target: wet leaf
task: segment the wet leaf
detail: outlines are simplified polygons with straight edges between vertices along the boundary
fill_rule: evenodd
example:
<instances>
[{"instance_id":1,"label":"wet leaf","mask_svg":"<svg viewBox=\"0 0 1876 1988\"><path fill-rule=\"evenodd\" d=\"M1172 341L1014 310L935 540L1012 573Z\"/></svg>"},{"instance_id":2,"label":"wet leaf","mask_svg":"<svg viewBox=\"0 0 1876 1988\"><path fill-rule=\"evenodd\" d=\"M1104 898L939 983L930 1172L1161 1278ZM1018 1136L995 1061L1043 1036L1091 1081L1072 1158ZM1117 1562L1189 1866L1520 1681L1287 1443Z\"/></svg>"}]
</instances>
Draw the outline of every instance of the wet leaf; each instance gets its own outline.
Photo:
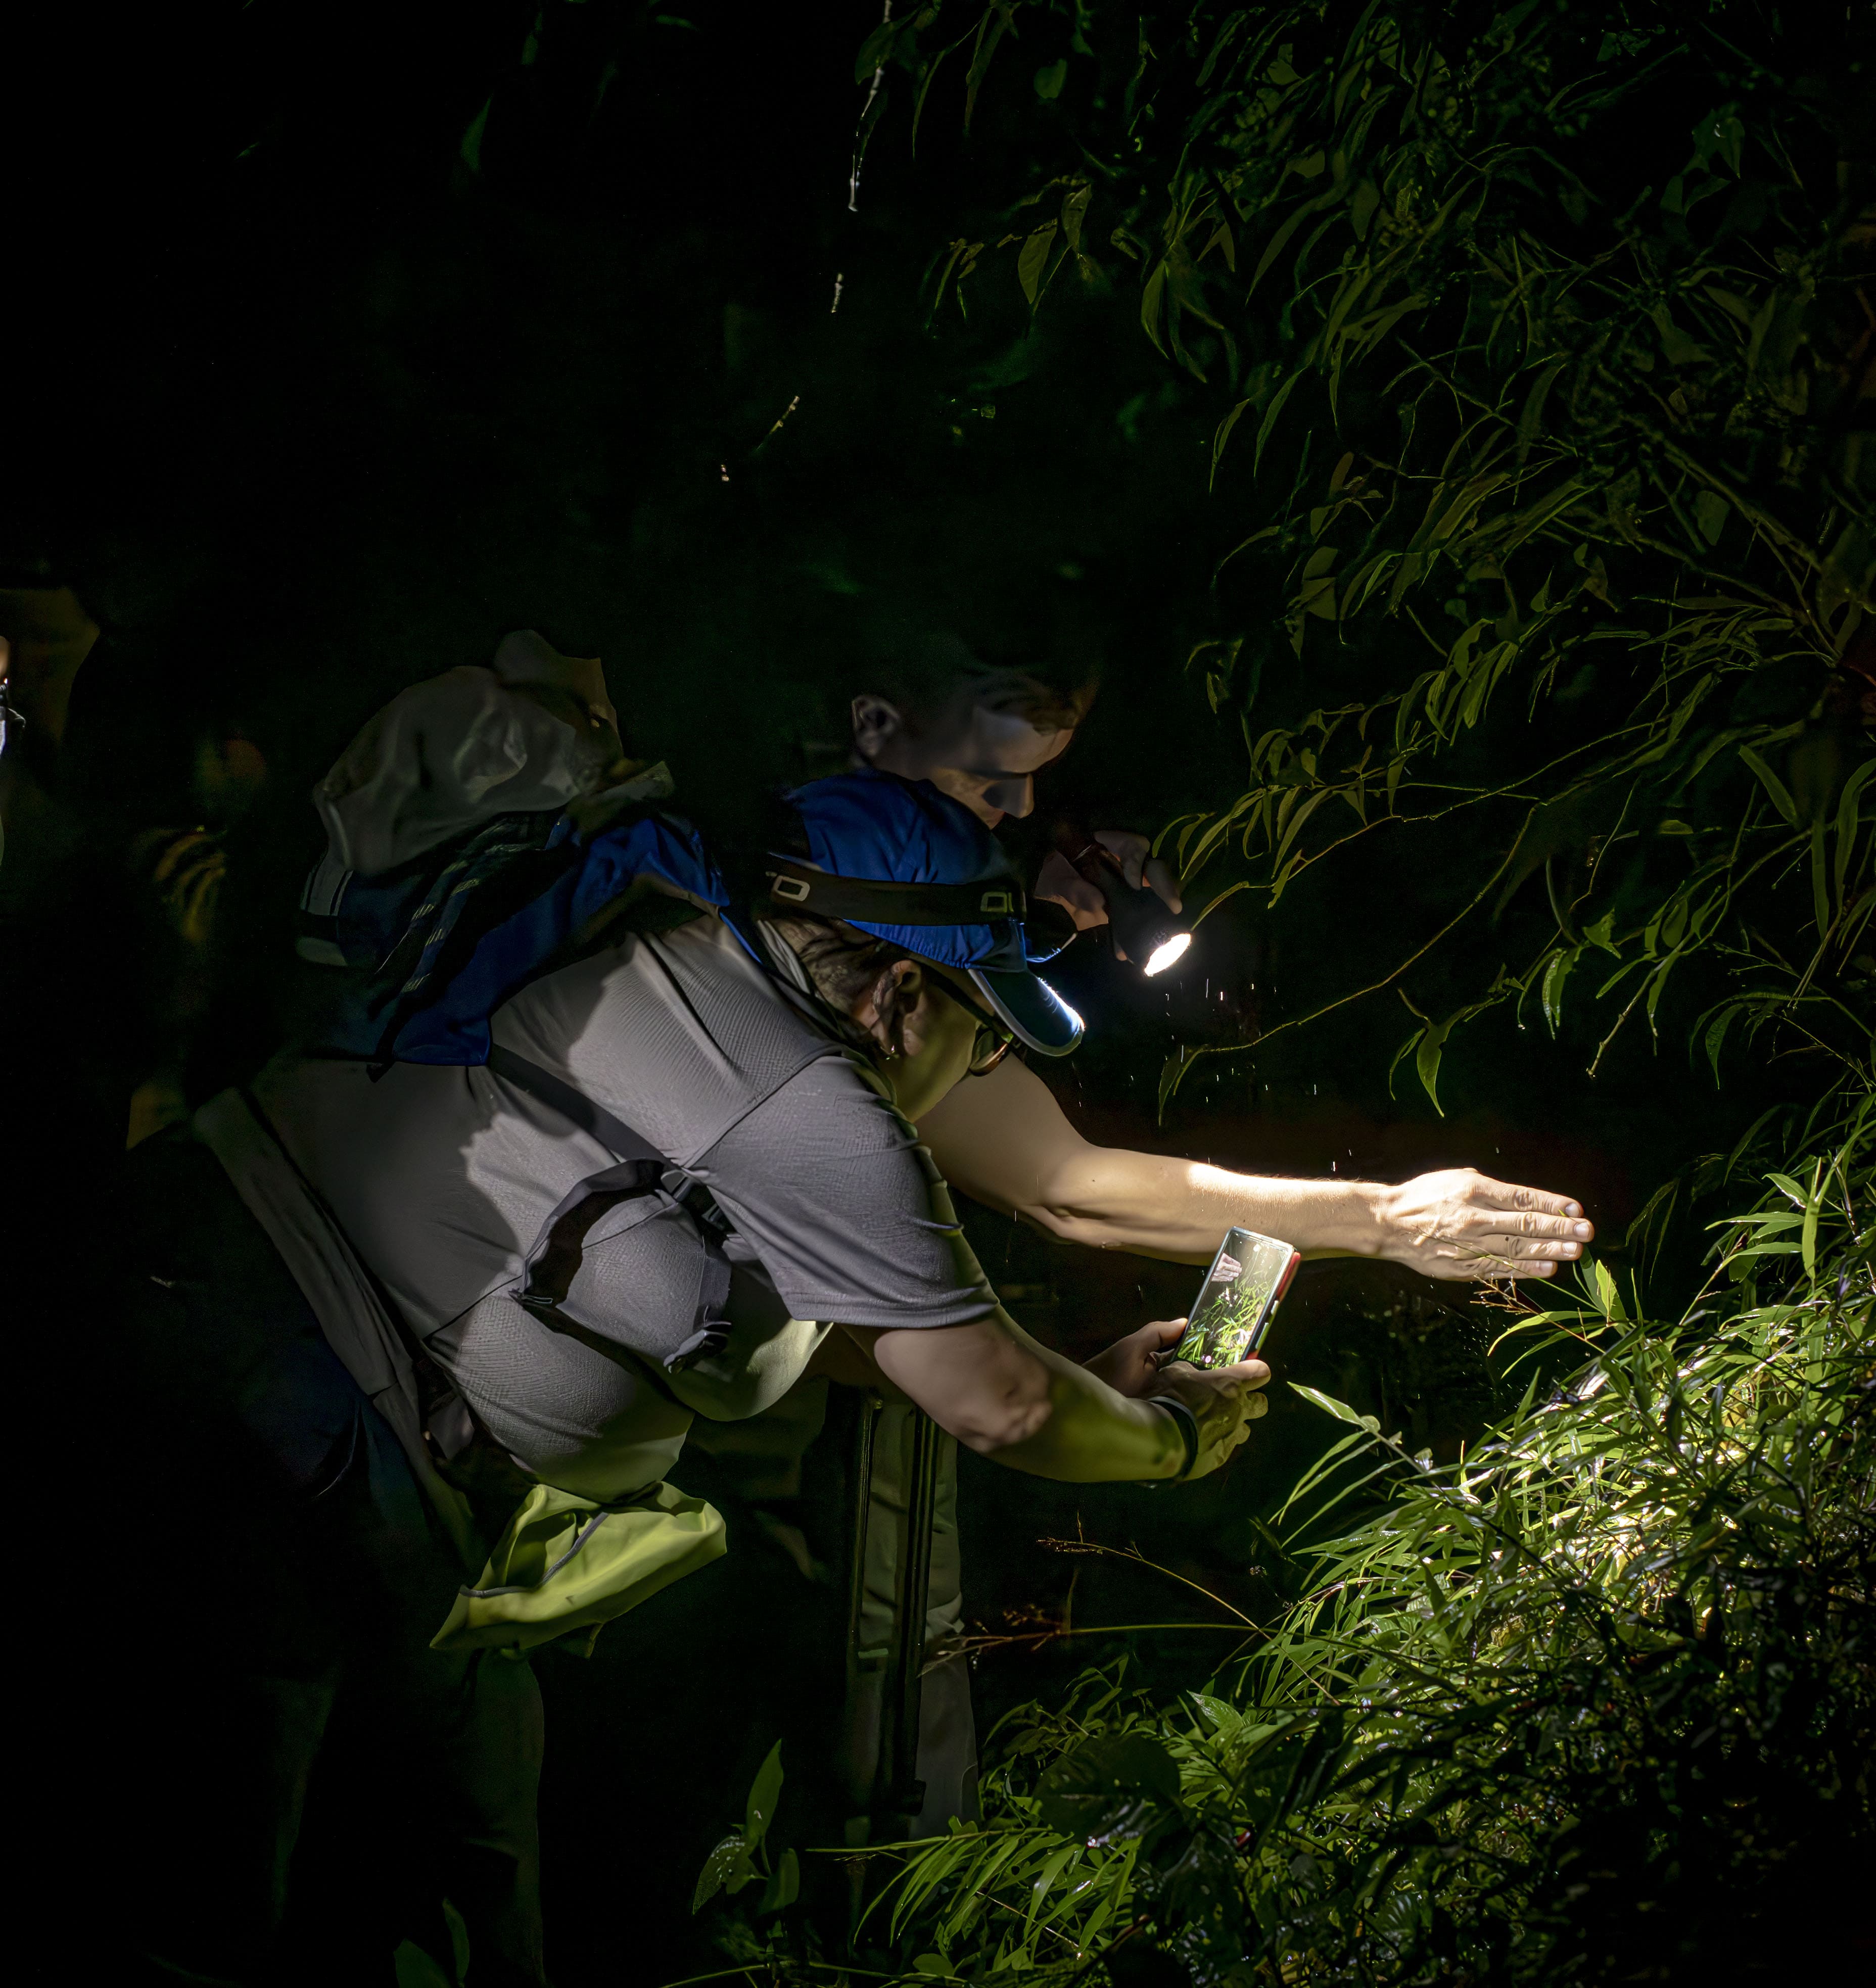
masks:
<instances>
[{"instance_id":1,"label":"wet leaf","mask_svg":"<svg viewBox=\"0 0 1876 1988\"><path fill-rule=\"evenodd\" d=\"M783 1784L783 1771L781 1762L782 1743L779 1740L766 1758L749 1790L746 1802L744 1837L751 1851L760 1844L772 1819Z\"/></svg>"},{"instance_id":2,"label":"wet leaf","mask_svg":"<svg viewBox=\"0 0 1876 1988\"><path fill-rule=\"evenodd\" d=\"M695 1913L720 1891L736 1892L756 1875L749 1854L749 1847L742 1833L739 1830L722 1838L707 1858L695 1888L691 1910Z\"/></svg>"}]
</instances>

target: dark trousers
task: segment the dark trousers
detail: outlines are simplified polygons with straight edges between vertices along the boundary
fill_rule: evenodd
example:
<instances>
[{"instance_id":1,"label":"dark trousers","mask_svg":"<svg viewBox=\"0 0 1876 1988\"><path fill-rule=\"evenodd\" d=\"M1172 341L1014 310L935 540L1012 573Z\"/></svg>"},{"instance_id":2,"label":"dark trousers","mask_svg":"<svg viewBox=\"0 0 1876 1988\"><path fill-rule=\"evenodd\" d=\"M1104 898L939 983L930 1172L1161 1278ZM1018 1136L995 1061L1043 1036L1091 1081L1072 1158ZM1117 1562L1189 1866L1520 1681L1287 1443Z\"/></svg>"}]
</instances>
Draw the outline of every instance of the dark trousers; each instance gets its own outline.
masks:
<instances>
[{"instance_id":1,"label":"dark trousers","mask_svg":"<svg viewBox=\"0 0 1876 1988\"><path fill-rule=\"evenodd\" d=\"M539 1692L528 1665L488 1655L440 1655L428 1647L464 1576L394 1437L327 1346L296 1286L208 1151L179 1132L151 1140L130 1157L130 1224L120 1263L117 1325L137 1384L114 1437L137 1495L126 1543L129 1610L111 1625L122 1665L102 1706L127 1798L111 1821L131 1870L131 1945L157 1974L246 1985L393 1982L394 1949L413 1939L455 1978L444 1898L466 1926L475 1988L538 1988L542 1970L536 1800L543 1746Z\"/></svg>"}]
</instances>

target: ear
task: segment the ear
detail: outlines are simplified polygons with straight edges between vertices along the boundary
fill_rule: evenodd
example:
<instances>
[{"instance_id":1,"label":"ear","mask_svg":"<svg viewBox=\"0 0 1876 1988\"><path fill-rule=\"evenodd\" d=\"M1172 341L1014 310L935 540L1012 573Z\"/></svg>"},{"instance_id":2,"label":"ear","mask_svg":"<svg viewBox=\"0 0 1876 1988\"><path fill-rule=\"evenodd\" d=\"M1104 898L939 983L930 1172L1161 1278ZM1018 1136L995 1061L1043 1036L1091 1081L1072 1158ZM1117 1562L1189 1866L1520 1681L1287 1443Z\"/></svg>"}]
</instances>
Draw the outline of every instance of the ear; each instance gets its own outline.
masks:
<instances>
[{"instance_id":1,"label":"ear","mask_svg":"<svg viewBox=\"0 0 1876 1988\"><path fill-rule=\"evenodd\" d=\"M905 1054L904 1033L905 1023L918 1007L924 992L924 975L917 963L903 958L892 962L878 975L867 1001L873 1014L870 1031L891 1057L897 1057Z\"/></svg>"},{"instance_id":2,"label":"ear","mask_svg":"<svg viewBox=\"0 0 1876 1988\"><path fill-rule=\"evenodd\" d=\"M904 718L897 708L885 698L871 693L863 693L853 698L850 710L854 746L862 759L870 761L890 741L905 731Z\"/></svg>"}]
</instances>

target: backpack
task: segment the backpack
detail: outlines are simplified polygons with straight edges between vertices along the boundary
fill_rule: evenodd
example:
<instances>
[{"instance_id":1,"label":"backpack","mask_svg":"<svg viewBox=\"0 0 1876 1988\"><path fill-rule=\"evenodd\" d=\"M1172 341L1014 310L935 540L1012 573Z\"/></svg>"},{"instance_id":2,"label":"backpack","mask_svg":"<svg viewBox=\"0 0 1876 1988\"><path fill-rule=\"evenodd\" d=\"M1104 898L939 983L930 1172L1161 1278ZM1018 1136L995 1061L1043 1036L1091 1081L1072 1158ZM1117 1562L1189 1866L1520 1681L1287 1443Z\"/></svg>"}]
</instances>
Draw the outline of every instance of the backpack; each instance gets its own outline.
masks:
<instances>
[{"instance_id":1,"label":"backpack","mask_svg":"<svg viewBox=\"0 0 1876 1988\"><path fill-rule=\"evenodd\" d=\"M301 894L297 950L303 961L346 972L334 986L316 1046L326 1053L373 1061L468 1066L488 1061L490 1016L524 985L619 930L662 928L728 903L728 891L691 823L654 806L672 792L666 767L620 766L617 736L597 665L562 657L526 631L505 638L489 669L458 668L405 690L369 722L313 792L329 843Z\"/></svg>"}]
</instances>

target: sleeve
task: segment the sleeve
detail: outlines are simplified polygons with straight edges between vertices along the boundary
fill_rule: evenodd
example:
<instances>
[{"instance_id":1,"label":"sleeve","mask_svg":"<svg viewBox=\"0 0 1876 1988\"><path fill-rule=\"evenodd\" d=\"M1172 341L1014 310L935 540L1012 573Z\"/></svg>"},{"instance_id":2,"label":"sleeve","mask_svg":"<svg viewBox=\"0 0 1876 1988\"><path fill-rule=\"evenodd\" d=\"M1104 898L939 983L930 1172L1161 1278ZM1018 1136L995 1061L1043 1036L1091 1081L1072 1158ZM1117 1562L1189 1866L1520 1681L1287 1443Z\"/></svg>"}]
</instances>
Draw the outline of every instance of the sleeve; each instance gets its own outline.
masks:
<instances>
[{"instance_id":1,"label":"sleeve","mask_svg":"<svg viewBox=\"0 0 1876 1988\"><path fill-rule=\"evenodd\" d=\"M849 1057L833 1054L810 1063L740 1121L688 1171L704 1182L762 1264L795 1318L885 1328L940 1327L965 1323L992 1313L999 1302L960 1229L945 1182L913 1128Z\"/></svg>"}]
</instances>

